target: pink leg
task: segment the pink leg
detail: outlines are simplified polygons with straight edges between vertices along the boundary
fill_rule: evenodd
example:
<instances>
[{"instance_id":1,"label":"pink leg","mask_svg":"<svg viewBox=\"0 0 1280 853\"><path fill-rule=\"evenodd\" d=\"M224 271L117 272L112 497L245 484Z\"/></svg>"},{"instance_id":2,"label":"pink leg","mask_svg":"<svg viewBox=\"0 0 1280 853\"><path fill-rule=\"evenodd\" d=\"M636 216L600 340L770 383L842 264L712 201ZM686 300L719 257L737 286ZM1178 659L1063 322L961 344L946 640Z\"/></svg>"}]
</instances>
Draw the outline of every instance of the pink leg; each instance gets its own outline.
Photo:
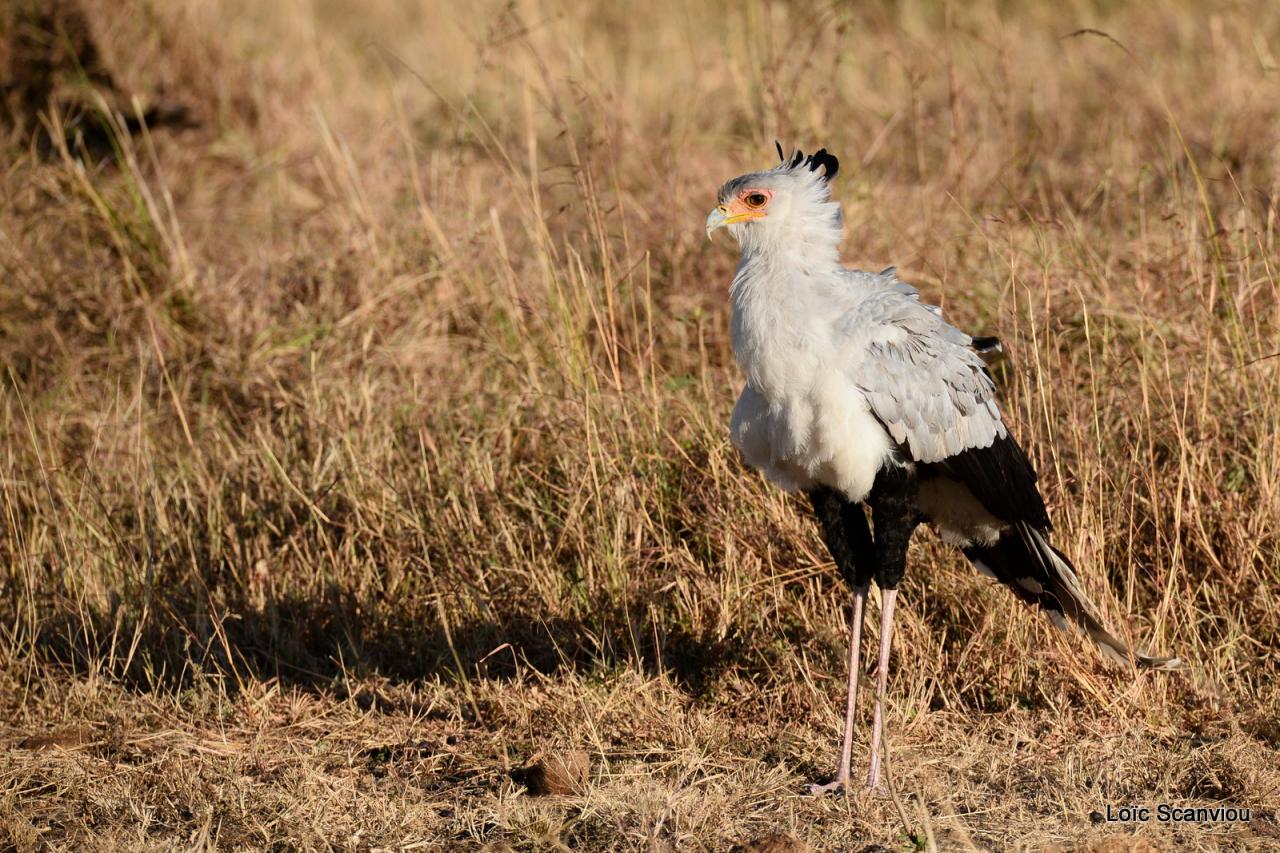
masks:
<instances>
[{"instance_id":1,"label":"pink leg","mask_svg":"<svg viewBox=\"0 0 1280 853\"><path fill-rule=\"evenodd\" d=\"M853 729L856 704L860 659L860 641L864 618L864 607L868 588L865 585L854 589L853 605L850 626L850 638L848 658L848 679L846 713L841 756L836 777L834 781L825 785L810 785L810 794L818 795L838 790L847 785L850 775Z\"/></svg>"},{"instance_id":2,"label":"pink leg","mask_svg":"<svg viewBox=\"0 0 1280 853\"><path fill-rule=\"evenodd\" d=\"M871 760L867 786L867 791L875 791L880 788L881 770L880 746L884 725L883 698L886 691L892 633L893 612L897 589L882 590L882 605L879 658L877 672L876 693L871 744Z\"/></svg>"}]
</instances>

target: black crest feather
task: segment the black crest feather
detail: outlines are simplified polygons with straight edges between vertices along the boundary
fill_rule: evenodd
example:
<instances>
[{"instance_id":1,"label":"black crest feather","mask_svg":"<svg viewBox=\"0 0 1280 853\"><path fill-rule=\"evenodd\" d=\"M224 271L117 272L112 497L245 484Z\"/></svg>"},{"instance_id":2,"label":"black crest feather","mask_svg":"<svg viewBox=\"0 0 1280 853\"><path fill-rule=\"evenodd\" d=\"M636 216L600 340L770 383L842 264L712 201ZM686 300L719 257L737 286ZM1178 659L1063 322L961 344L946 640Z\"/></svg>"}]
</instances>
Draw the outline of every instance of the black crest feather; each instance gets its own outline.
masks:
<instances>
[{"instance_id":1,"label":"black crest feather","mask_svg":"<svg viewBox=\"0 0 1280 853\"><path fill-rule=\"evenodd\" d=\"M823 168L823 180L829 182L835 178L839 169L839 162L837 157L823 148L812 154L807 156L800 149L796 150L791 160L787 162L780 142L775 141L781 164L785 164L786 168L791 169L803 166L812 171Z\"/></svg>"}]
</instances>

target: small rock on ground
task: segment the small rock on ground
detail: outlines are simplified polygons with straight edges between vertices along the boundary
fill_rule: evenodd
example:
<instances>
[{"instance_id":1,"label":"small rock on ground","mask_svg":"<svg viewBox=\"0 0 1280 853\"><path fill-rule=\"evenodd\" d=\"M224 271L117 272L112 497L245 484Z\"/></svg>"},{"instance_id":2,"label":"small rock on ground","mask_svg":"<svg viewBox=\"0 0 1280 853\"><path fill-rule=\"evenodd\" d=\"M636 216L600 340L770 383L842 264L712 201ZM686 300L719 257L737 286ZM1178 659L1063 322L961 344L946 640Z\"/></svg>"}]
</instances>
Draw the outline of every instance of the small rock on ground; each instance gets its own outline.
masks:
<instances>
[{"instance_id":1,"label":"small rock on ground","mask_svg":"<svg viewBox=\"0 0 1280 853\"><path fill-rule=\"evenodd\" d=\"M591 758L586 751L577 750L545 756L524 770L522 774L526 785L532 795L572 795L584 793L591 770Z\"/></svg>"}]
</instances>

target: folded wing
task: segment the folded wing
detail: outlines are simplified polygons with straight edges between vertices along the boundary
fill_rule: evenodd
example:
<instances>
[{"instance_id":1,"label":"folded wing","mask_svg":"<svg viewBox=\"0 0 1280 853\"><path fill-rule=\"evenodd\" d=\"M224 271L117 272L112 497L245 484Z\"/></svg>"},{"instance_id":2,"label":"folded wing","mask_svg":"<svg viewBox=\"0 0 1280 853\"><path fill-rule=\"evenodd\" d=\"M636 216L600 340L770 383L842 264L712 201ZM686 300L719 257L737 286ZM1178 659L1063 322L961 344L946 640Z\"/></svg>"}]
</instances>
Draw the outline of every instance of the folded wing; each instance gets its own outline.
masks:
<instances>
[{"instance_id":1,"label":"folded wing","mask_svg":"<svg viewBox=\"0 0 1280 853\"><path fill-rule=\"evenodd\" d=\"M1177 668L1179 660L1135 654L1109 631L1081 587L1072 564L1046 539L1050 524L1033 465L1003 424L995 398L995 387L980 352L995 348L988 339L979 342L945 322L936 308L920 303L915 289L900 283L886 270L884 284L843 318L841 332L862 348L848 367L850 378L863 391L873 413L900 448L905 460L915 463L921 485L920 506L949 541L958 542L975 567L1009 587L1021 600L1044 611L1058 627L1075 629L1096 643L1105 656L1118 663L1129 660L1145 668Z\"/></svg>"}]
</instances>

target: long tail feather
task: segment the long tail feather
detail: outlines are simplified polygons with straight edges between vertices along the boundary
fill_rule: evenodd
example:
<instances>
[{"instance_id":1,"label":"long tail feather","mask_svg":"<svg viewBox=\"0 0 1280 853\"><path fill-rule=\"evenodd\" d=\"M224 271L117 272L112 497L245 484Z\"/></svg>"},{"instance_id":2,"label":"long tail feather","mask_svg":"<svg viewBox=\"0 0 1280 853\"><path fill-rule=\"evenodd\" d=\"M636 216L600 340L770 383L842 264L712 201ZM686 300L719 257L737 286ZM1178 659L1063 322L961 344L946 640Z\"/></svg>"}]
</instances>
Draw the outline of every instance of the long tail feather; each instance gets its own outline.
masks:
<instances>
[{"instance_id":1,"label":"long tail feather","mask_svg":"<svg viewBox=\"0 0 1280 853\"><path fill-rule=\"evenodd\" d=\"M1091 639L1108 660L1121 665L1132 663L1143 669L1174 670L1183 668L1178 657L1157 657L1135 652L1107 628L1082 588L1071 562L1047 541L1043 533L1025 522L1020 522L991 546L968 546L964 552L978 568L1011 588L1020 599L1043 610L1058 628L1068 631L1074 629Z\"/></svg>"}]
</instances>

